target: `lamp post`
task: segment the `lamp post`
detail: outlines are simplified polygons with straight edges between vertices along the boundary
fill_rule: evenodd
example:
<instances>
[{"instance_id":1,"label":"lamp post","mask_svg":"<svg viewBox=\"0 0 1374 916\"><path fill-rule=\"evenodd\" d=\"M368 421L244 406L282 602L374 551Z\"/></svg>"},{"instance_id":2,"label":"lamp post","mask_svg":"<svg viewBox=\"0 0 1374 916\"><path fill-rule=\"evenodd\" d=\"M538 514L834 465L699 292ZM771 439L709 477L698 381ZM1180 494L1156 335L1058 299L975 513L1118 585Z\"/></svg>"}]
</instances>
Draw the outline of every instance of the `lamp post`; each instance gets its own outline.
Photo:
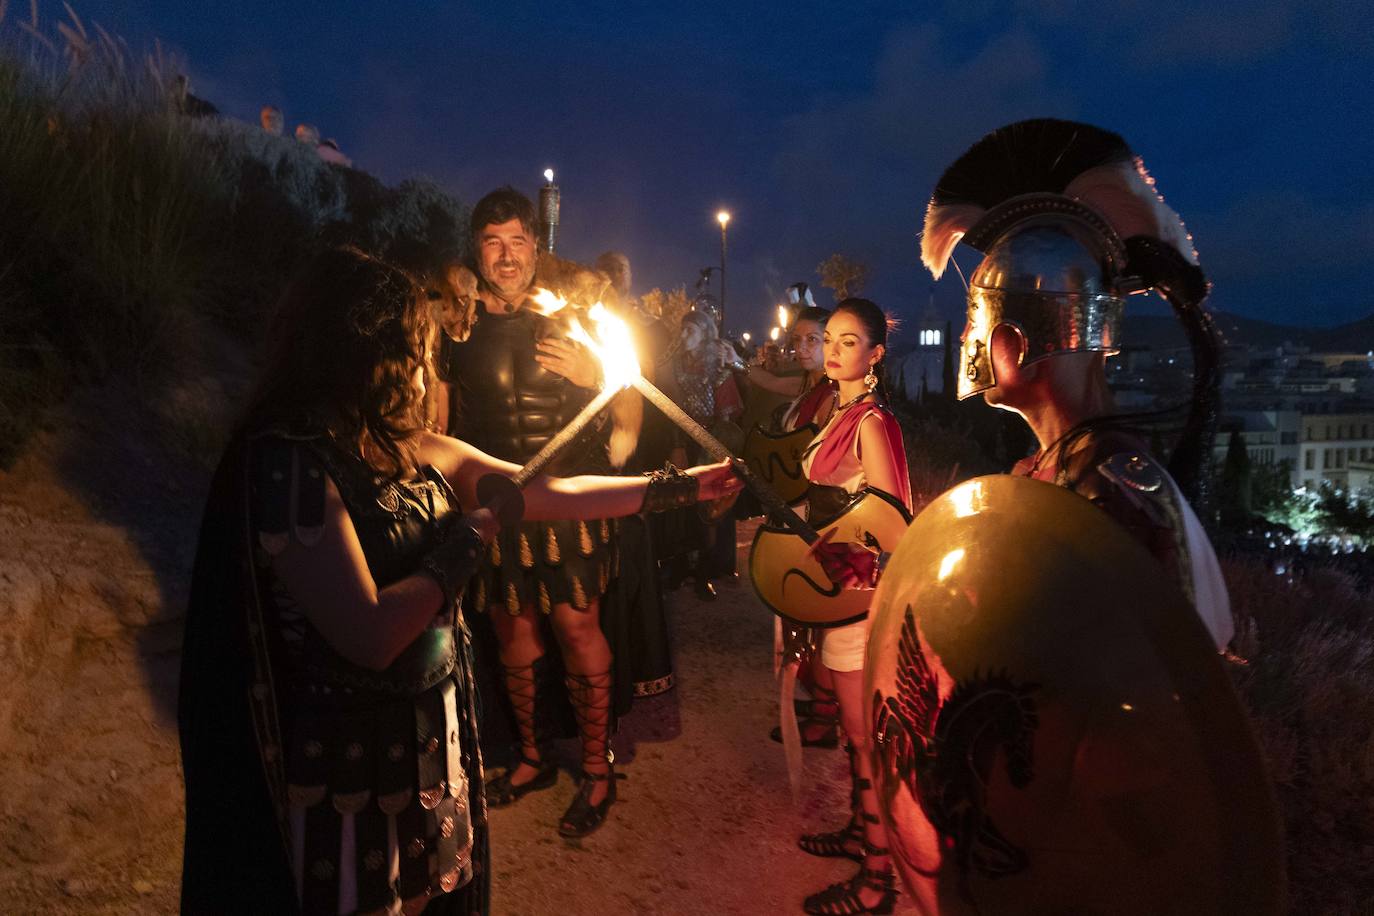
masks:
<instances>
[{"instance_id":1,"label":"lamp post","mask_svg":"<svg viewBox=\"0 0 1374 916\"><path fill-rule=\"evenodd\" d=\"M725 325L726 303L726 262L727 240L727 226L732 215L726 210L720 210L716 216L721 232L720 261L720 326L723 331Z\"/></svg>"}]
</instances>

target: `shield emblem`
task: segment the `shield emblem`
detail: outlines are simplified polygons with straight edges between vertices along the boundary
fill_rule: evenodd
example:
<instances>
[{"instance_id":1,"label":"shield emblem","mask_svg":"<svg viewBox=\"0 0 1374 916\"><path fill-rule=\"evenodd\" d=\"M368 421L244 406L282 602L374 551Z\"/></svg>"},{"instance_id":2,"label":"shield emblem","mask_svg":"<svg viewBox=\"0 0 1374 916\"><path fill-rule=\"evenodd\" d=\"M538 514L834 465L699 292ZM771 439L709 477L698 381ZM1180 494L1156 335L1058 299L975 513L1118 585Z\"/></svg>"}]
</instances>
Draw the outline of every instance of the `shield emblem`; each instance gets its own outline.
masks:
<instances>
[{"instance_id":1,"label":"shield emblem","mask_svg":"<svg viewBox=\"0 0 1374 916\"><path fill-rule=\"evenodd\" d=\"M898 869L919 905L929 913L1282 913L1284 863L1278 814L1267 775L1247 719L1204 626L1183 593L1148 552L1091 502L1066 490L1035 480L996 475L963 483L931 503L912 524L893 555L875 597L865 672L875 783Z\"/></svg>"},{"instance_id":2,"label":"shield emblem","mask_svg":"<svg viewBox=\"0 0 1374 916\"><path fill-rule=\"evenodd\" d=\"M789 504L796 504L806 496L809 482L801 469L801 461L804 453L819 431L814 424L806 424L793 431L782 433L771 433L757 426L750 431L745 441L743 458L750 470L758 477L768 483L782 500Z\"/></svg>"}]
</instances>

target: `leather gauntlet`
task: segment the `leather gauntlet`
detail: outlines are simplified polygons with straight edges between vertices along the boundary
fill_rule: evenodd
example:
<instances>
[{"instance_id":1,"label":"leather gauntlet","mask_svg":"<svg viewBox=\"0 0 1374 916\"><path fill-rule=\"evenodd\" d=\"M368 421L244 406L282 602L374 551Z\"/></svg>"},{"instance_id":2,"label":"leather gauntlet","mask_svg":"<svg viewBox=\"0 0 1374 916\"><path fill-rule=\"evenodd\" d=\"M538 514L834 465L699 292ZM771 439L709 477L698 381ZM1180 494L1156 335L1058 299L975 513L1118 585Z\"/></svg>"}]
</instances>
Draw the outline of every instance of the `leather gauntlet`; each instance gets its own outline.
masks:
<instances>
[{"instance_id":1,"label":"leather gauntlet","mask_svg":"<svg viewBox=\"0 0 1374 916\"><path fill-rule=\"evenodd\" d=\"M640 512L656 512L693 505L698 501L699 480L674 467L669 461L663 469L646 474L649 480Z\"/></svg>"},{"instance_id":2,"label":"leather gauntlet","mask_svg":"<svg viewBox=\"0 0 1374 916\"><path fill-rule=\"evenodd\" d=\"M479 533L455 514L450 523L443 528L437 545L422 558L419 571L432 577L438 584L444 595L443 611L452 609L461 597L470 579L476 572L482 557L482 542Z\"/></svg>"}]
</instances>

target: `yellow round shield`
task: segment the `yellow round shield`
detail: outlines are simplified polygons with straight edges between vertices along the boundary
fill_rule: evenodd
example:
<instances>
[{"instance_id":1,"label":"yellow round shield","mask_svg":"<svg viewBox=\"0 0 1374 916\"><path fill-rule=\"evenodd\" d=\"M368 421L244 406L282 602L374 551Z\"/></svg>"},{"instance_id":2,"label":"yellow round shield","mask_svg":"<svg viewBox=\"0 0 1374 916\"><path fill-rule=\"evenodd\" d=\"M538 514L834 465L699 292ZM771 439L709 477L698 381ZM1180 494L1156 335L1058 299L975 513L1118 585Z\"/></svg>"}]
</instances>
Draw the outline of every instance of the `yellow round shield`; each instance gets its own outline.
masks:
<instances>
[{"instance_id":1,"label":"yellow round shield","mask_svg":"<svg viewBox=\"0 0 1374 916\"><path fill-rule=\"evenodd\" d=\"M891 558L875 599L865 672L876 784L897 867L924 913L1039 914L1282 913L1284 869L1279 819L1267 776L1248 722L1204 626L1182 592L1147 551L1088 500L1047 483L1001 475L968 481L938 498L917 517Z\"/></svg>"}]
</instances>

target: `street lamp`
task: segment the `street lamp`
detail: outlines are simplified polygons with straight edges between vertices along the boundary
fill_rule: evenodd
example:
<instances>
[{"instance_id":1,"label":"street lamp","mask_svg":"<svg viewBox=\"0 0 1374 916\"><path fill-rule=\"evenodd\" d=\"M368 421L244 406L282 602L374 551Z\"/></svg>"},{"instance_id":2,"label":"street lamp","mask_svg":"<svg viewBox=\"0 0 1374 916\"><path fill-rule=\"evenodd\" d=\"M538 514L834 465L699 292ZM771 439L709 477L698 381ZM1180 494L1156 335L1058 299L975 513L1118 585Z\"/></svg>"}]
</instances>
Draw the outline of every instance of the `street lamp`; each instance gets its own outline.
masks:
<instances>
[{"instance_id":1,"label":"street lamp","mask_svg":"<svg viewBox=\"0 0 1374 916\"><path fill-rule=\"evenodd\" d=\"M720 266L720 292L719 296L720 308L720 326L723 330L725 324L726 302L726 274L727 226L731 217L729 212L722 209L716 215L721 231Z\"/></svg>"}]
</instances>

